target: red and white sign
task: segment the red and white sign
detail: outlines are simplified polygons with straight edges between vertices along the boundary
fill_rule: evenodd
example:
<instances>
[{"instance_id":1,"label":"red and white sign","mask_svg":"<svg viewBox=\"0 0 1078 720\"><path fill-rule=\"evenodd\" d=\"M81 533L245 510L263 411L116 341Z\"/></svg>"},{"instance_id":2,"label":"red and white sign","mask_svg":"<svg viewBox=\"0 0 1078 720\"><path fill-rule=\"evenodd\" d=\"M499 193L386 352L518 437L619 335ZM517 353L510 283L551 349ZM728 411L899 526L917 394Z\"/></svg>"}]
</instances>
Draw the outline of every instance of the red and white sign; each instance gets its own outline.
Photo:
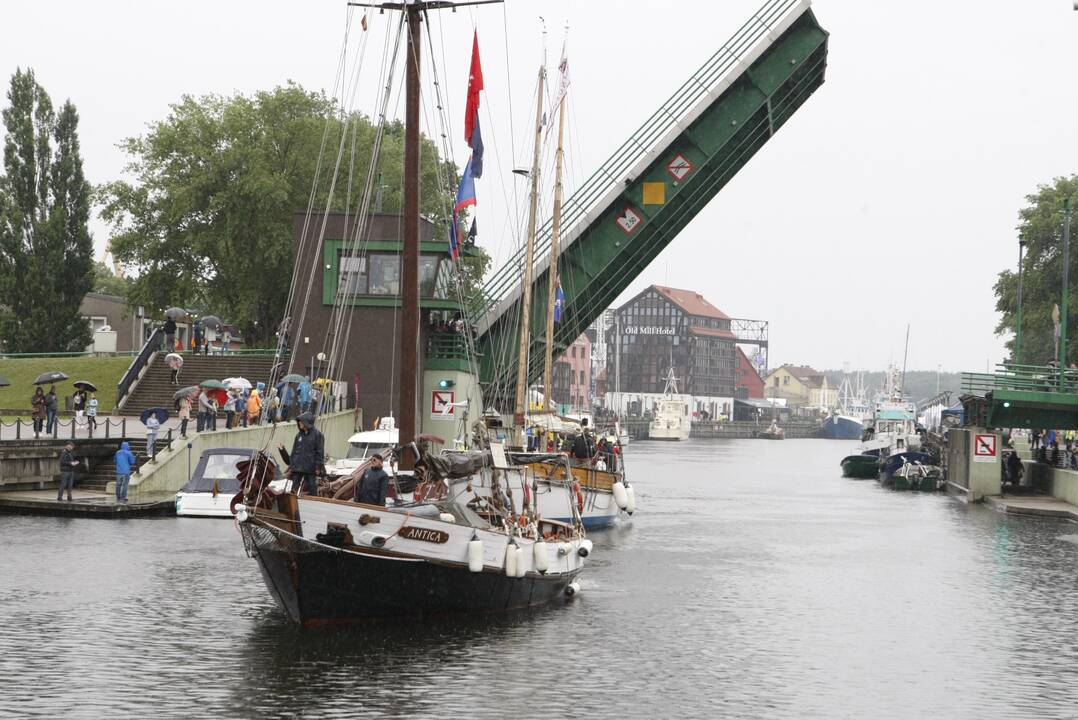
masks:
<instances>
[{"instance_id":1,"label":"red and white sign","mask_svg":"<svg viewBox=\"0 0 1078 720\"><path fill-rule=\"evenodd\" d=\"M621 215L617 216L616 223L627 235L631 235L643 220L642 216L635 210L631 207L626 207Z\"/></svg>"},{"instance_id":2,"label":"red and white sign","mask_svg":"<svg viewBox=\"0 0 1078 720\"><path fill-rule=\"evenodd\" d=\"M431 398L431 416L437 418L455 418L454 391L432 391Z\"/></svg>"},{"instance_id":3,"label":"red and white sign","mask_svg":"<svg viewBox=\"0 0 1078 720\"><path fill-rule=\"evenodd\" d=\"M994 462L997 458L997 436L993 434L974 434L974 461L981 462Z\"/></svg>"},{"instance_id":4,"label":"red and white sign","mask_svg":"<svg viewBox=\"0 0 1078 720\"><path fill-rule=\"evenodd\" d=\"M668 163L667 168L668 173L673 177L675 181L680 181L686 177L694 168L691 162L683 155L679 153Z\"/></svg>"}]
</instances>

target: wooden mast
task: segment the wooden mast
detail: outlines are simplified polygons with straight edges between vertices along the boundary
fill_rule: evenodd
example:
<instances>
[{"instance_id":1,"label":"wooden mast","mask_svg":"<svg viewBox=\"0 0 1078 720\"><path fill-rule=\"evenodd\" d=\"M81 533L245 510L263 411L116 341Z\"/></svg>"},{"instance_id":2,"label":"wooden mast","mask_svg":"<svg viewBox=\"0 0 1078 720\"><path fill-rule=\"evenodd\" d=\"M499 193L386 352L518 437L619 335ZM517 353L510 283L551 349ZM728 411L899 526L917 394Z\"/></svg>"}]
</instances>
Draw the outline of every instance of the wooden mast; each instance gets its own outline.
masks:
<instances>
[{"instance_id":1,"label":"wooden mast","mask_svg":"<svg viewBox=\"0 0 1078 720\"><path fill-rule=\"evenodd\" d=\"M402 287L401 348L399 379L399 441L403 444L414 440L416 433L417 390L419 375L418 341L419 337L419 184L420 162L419 134L421 91L421 67L420 63L421 41L421 3L404 5L408 27L405 94L406 98L404 157L403 240L401 278ZM401 459L401 469L411 469L414 463L410 455Z\"/></svg>"},{"instance_id":2,"label":"wooden mast","mask_svg":"<svg viewBox=\"0 0 1078 720\"><path fill-rule=\"evenodd\" d=\"M527 360L530 335L530 314L534 248L537 216L539 171L542 130L542 104L546 75L545 66L541 65L539 72L533 158L533 162L530 175L531 185L529 218L522 295L522 305L516 391L516 403L514 415L514 427L518 430L517 443L523 443L523 431L526 408L527 382L528 373Z\"/></svg>"},{"instance_id":3,"label":"wooden mast","mask_svg":"<svg viewBox=\"0 0 1078 720\"><path fill-rule=\"evenodd\" d=\"M558 281L558 261L561 221L563 159L564 112L565 98L563 94L559 104L559 116L558 141L556 155L551 247L548 277L548 303L546 325L546 335L543 382L544 386L544 395L543 412L550 407L552 391L553 329L555 312L556 292Z\"/></svg>"}]
</instances>

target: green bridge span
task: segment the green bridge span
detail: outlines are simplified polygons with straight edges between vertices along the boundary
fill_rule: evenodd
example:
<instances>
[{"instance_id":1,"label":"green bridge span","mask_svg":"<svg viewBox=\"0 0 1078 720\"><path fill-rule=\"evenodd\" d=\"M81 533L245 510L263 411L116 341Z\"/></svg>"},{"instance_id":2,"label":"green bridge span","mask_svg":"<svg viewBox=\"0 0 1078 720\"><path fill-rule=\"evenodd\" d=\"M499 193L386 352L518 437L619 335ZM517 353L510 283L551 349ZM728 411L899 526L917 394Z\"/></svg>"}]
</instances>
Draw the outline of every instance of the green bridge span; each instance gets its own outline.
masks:
<instances>
[{"instance_id":1,"label":"green bridge span","mask_svg":"<svg viewBox=\"0 0 1078 720\"><path fill-rule=\"evenodd\" d=\"M558 272L565 299L563 319L554 329L555 357L560 354L602 313L795 112L824 81L828 35L818 24L807 0L770 0L662 105L563 205ZM493 275L468 312L477 324L480 376L486 398L500 408L510 405L515 391L521 312L523 253L522 249ZM542 374L551 232L549 220L537 235L536 268L532 296L528 377L532 383Z\"/></svg>"}]
</instances>

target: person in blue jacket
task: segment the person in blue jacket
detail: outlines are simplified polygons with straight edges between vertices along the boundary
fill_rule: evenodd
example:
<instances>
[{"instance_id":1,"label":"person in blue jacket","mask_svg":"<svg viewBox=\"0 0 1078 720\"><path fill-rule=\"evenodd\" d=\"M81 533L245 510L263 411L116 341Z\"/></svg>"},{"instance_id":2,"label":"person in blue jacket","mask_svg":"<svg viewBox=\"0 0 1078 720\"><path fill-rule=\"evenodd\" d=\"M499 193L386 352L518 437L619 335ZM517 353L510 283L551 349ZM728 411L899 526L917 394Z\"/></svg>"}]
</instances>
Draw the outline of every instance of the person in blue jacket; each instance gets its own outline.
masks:
<instances>
[{"instance_id":1,"label":"person in blue jacket","mask_svg":"<svg viewBox=\"0 0 1078 720\"><path fill-rule=\"evenodd\" d=\"M124 441L114 456L114 461L117 475L116 486L116 496L117 502L126 503L129 482L131 473L137 464L137 459L130 449L128 441Z\"/></svg>"}]
</instances>

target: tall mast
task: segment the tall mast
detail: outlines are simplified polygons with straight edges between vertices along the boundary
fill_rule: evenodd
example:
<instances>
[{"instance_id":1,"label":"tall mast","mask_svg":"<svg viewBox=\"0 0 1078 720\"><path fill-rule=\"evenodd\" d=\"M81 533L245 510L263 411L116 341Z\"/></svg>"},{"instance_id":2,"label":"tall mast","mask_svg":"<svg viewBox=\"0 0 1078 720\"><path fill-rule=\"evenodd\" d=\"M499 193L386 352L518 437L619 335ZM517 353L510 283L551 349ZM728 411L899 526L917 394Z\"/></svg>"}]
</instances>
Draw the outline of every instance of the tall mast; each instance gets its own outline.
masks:
<instances>
[{"instance_id":1,"label":"tall mast","mask_svg":"<svg viewBox=\"0 0 1078 720\"><path fill-rule=\"evenodd\" d=\"M550 407L552 384L553 331L558 273L558 260L561 220L563 157L564 116L565 98L563 96L559 104L559 120L554 192L551 247L548 280L548 299L543 383L544 387L544 411Z\"/></svg>"},{"instance_id":2,"label":"tall mast","mask_svg":"<svg viewBox=\"0 0 1078 720\"><path fill-rule=\"evenodd\" d=\"M412 441L416 435L417 387L418 383L419 289L418 277L419 257L419 177L420 168L419 135L421 92L420 80L421 76L420 54L421 50L421 4L405 4L408 25L404 166L404 204L402 266L401 350L399 380L399 439L403 444ZM401 459L405 469L411 469L412 459L409 455L407 460Z\"/></svg>"},{"instance_id":3,"label":"tall mast","mask_svg":"<svg viewBox=\"0 0 1078 720\"><path fill-rule=\"evenodd\" d=\"M522 306L516 392L516 403L514 415L514 428L523 429L526 407L525 402L527 387L527 354L530 337L530 314L534 248L537 215L539 168L541 149L542 107L546 73L545 66L541 64L539 71L533 159L530 176L531 186L528 232L526 246L522 299ZM522 433L517 439L522 440Z\"/></svg>"}]
</instances>

